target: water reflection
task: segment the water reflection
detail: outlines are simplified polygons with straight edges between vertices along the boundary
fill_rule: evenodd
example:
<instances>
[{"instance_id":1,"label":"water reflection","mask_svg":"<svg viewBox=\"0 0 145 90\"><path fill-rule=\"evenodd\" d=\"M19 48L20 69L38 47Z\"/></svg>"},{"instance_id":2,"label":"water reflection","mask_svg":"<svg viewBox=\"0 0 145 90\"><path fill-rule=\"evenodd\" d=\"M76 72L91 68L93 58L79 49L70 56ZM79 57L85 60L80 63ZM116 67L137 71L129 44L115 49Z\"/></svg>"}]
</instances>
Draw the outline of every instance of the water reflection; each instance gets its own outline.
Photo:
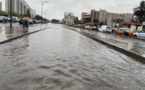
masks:
<instances>
[{"instance_id":1,"label":"water reflection","mask_svg":"<svg viewBox=\"0 0 145 90\"><path fill-rule=\"evenodd\" d=\"M11 29L8 27L6 27L5 32L6 38L16 37L17 36L21 35L25 33L26 33L28 32L23 29L24 28L17 27L13 27L13 29Z\"/></svg>"}]
</instances>

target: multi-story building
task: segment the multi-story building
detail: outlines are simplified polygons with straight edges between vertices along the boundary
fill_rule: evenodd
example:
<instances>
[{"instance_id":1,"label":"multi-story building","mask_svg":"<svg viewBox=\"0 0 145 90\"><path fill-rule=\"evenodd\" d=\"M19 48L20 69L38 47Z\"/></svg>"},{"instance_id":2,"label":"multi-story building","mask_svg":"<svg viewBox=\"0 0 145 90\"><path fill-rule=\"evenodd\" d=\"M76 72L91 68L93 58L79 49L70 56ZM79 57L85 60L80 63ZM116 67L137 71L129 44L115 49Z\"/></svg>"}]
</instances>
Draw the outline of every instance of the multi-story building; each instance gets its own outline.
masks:
<instances>
[{"instance_id":1,"label":"multi-story building","mask_svg":"<svg viewBox=\"0 0 145 90\"><path fill-rule=\"evenodd\" d=\"M73 25L74 24L75 16L72 14L74 13L66 12L64 14L64 21L66 25Z\"/></svg>"},{"instance_id":2,"label":"multi-story building","mask_svg":"<svg viewBox=\"0 0 145 90\"><path fill-rule=\"evenodd\" d=\"M126 13L121 13L123 14L119 13L121 14L117 13L114 13L108 12L105 10L100 9L99 11L91 10L91 14L87 14L83 12L82 14L81 21L82 22L87 22L85 20L87 15L88 17L86 18L91 20L90 21L92 24L94 20L97 19L101 22L103 22L107 24L108 25L113 25L114 23L113 19L114 20L116 21L118 19L122 20L120 21L130 22L132 18L132 14Z\"/></svg>"},{"instance_id":3,"label":"multi-story building","mask_svg":"<svg viewBox=\"0 0 145 90\"><path fill-rule=\"evenodd\" d=\"M2 2L0 2L0 11L2 11Z\"/></svg>"},{"instance_id":4,"label":"multi-story building","mask_svg":"<svg viewBox=\"0 0 145 90\"><path fill-rule=\"evenodd\" d=\"M91 22L91 15L85 12L83 12L81 17L81 21L82 23L87 22Z\"/></svg>"},{"instance_id":5,"label":"multi-story building","mask_svg":"<svg viewBox=\"0 0 145 90\"><path fill-rule=\"evenodd\" d=\"M30 10L31 16L34 16L36 12L35 10L31 9L29 5L24 1L26 0L13 0L12 3L12 11L17 12L15 13L24 14L22 15L26 14L28 9ZM5 8L6 12L9 12L10 10L10 0L6 0L5 3Z\"/></svg>"}]
</instances>

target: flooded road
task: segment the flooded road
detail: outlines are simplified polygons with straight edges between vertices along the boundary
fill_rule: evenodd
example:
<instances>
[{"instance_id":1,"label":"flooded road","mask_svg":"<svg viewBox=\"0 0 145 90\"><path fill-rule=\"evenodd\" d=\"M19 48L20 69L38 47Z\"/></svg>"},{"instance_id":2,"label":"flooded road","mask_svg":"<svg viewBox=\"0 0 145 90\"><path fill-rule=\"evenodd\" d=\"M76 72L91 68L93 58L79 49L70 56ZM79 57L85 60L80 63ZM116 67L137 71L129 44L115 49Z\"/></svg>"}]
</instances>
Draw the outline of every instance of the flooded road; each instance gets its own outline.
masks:
<instances>
[{"instance_id":1,"label":"flooded road","mask_svg":"<svg viewBox=\"0 0 145 90\"><path fill-rule=\"evenodd\" d=\"M0 42L4 41L8 39L16 37L24 34L32 32L45 28L47 24L41 24L43 25L39 24L29 25L29 29L28 32L23 29L21 24L20 26L19 23L13 23L13 27L14 28L10 29L9 23L5 23L7 24L0 24Z\"/></svg>"},{"instance_id":2,"label":"flooded road","mask_svg":"<svg viewBox=\"0 0 145 90\"><path fill-rule=\"evenodd\" d=\"M145 90L145 65L135 61L135 60L121 53L107 47L74 31L61 27L63 26L57 25L49 24L49 29L27 36L5 44L0 44L0 90Z\"/></svg>"},{"instance_id":3,"label":"flooded road","mask_svg":"<svg viewBox=\"0 0 145 90\"><path fill-rule=\"evenodd\" d=\"M91 34L93 36L98 39L114 45L116 46L124 49L135 53L141 56L145 57L145 40L141 40L133 38L131 37L133 36L129 36L115 35L110 33L106 33L94 31L86 30L87 29L82 29L71 27L68 28L74 29L80 32L83 32Z\"/></svg>"}]
</instances>

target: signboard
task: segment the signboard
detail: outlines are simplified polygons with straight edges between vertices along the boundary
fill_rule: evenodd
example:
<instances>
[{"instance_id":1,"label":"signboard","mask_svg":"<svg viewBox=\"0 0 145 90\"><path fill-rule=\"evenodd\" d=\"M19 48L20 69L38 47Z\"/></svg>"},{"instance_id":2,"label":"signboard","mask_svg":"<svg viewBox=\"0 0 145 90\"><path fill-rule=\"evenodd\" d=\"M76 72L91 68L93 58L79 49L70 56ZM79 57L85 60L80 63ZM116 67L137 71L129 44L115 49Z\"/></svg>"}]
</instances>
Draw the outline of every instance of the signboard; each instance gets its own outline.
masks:
<instances>
[{"instance_id":1,"label":"signboard","mask_svg":"<svg viewBox=\"0 0 145 90\"><path fill-rule=\"evenodd\" d=\"M145 22L143 22L142 25L145 25Z\"/></svg>"}]
</instances>

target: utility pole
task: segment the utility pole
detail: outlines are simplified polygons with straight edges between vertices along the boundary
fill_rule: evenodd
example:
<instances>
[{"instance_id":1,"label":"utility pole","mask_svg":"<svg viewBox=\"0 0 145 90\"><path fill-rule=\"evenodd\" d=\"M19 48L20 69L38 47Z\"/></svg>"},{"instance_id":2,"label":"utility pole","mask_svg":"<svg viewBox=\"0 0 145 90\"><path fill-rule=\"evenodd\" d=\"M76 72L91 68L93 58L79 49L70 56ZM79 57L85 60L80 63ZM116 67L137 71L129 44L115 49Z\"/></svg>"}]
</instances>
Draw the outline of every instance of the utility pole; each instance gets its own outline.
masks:
<instances>
[{"instance_id":1,"label":"utility pole","mask_svg":"<svg viewBox=\"0 0 145 90\"><path fill-rule=\"evenodd\" d=\"M12 30L12 0L10 0L10 27Z\"/></svg>"}]
</instances>

